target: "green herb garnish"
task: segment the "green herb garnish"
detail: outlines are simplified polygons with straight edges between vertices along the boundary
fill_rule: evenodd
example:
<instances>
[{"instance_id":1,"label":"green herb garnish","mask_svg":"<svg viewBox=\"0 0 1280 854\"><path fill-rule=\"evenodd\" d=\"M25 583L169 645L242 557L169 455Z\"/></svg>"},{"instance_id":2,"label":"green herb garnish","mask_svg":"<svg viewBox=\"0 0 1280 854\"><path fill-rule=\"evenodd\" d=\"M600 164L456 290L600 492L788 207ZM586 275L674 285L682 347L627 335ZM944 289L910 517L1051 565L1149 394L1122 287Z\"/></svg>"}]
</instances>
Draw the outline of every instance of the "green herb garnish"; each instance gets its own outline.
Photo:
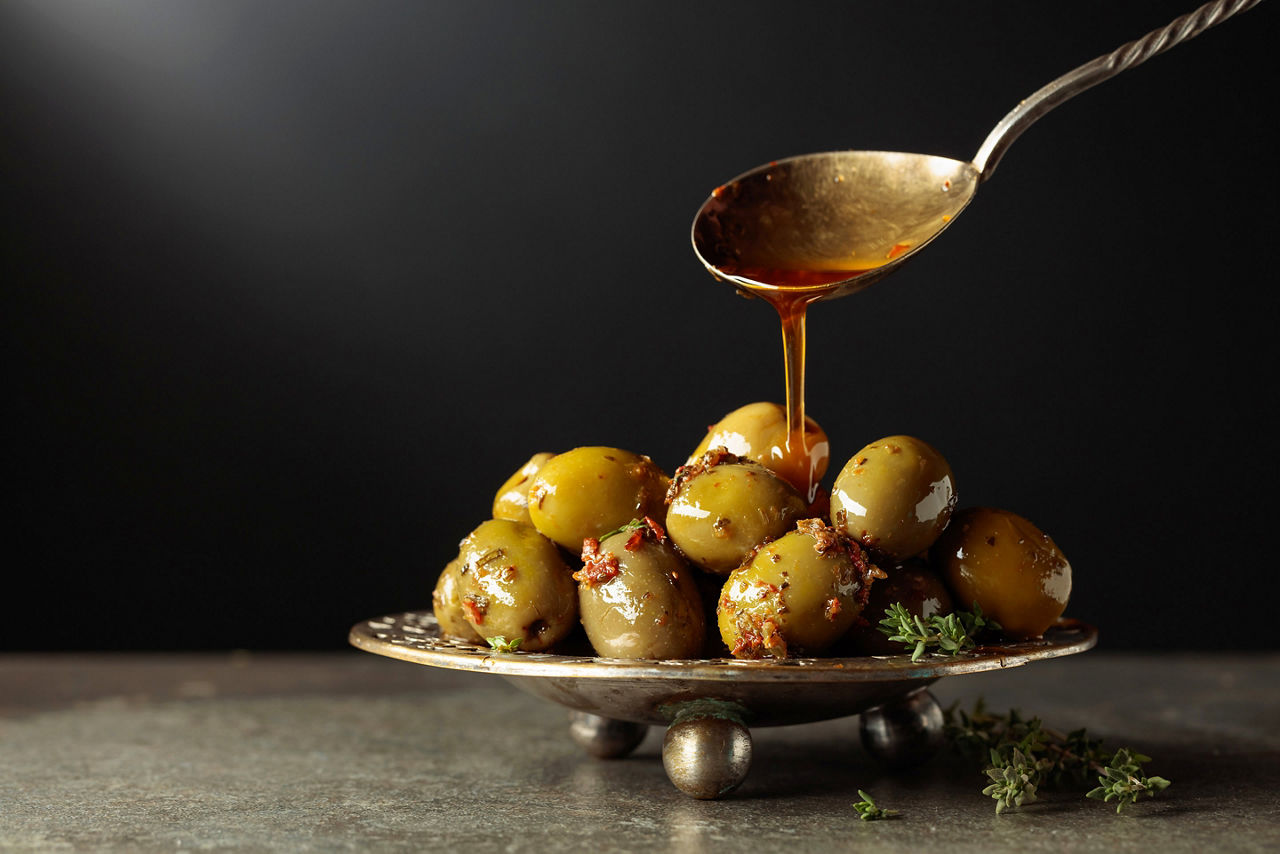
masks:
<instances>
[{"instance_id":1,"label":"green herb garnish","mask_svg":"<svg viewBox=\"0 0 1280 854\"><path fill-rule=\"evenodd\" d=\"M602 544L607 540L612 537L619 534L632 532L646 527L645 521L633 518L631 521L617 528L603 534L597 538L598 542Z\"/></svg>"},{"instance_id":2,"label":"green herb garnish","mask_svg":"<svg viewBox=\"0 0 1280 854\"><path fill-rule=\"evenodd\" d=\"M854 803L853 807L862 821L870 821L887 819L899 815L897 810L879 808L864 790L857 790L861 800Z\"/></svg>"},{"instance_id":3,"label":"green herb garnish","mask_svg":"<svg viewBox=\"0 0 1280 854\"><path fill-rule=\"evenodd\" d=\"M988 712L981 698L970 713L958 708L958 703L944 711L945 731L952 746L964 756L988 759L983 771L989 782L982 793L996 800L996 813L1037 801L1042 788L1083 787L1090 775L1096 775L1100 785L1088 792L1085 797L1116 803L1118 813L1144 796L1151 797L1169 786L1170 781L1162 777L1145 776L1141 767L1151 758L1125 748L1112 752L1102 748L1100 740L1091 739L1083 728L1064 735L1043 725L1038 718L1026 718L1015 709L1001 715Z\"/></svg>"},{"instance_id":4,"label":"green herb garnish","mask_svg":"<svg viewBox=\"0 0 1280 854\"><path fill-rule=\"evenodd\" d=\"M911 659L918 662L929 649L935 649L940 654L956 655L963 650L975 648L976 644L974 637L981 632L1000 630L999 624L989 618L984 617L978 603L973 603L973 612L955 611L946 615L933 615L926 619L913 615L899 602L885 609L885 618L880 621L878 629L894 642L898 642L914 647Z\"/></svg>"},{"instance_id":5,"label":"green herb garnish","mask_svg":"<svg viewBox=\"0 0 1280 854\"><path fill-rule=\"evenodd\" d=\"M517 637L509 641L503 636L494 637L485 639L494 651L502 653L513 652L517 652L522 642L522 638Z\"/></svg>"},{"instance_id":6,"label":"green herb garnish","mask_svg":"<svg viewBox=\"0 0 1280 854\"><path fill-rule=\"evenodd\" d=\"M1115 753L1098 778L1100 785L1087 793L1086 797L1108 801L1117 800L1116 812L1120 813L1127 805L1134 804L1144 795L1151 797L1171 784L1169 780L1159 776L1149 777L1142 773L1142 765L1151 758L1122 748Z\"/></svg>"}]
</instances>

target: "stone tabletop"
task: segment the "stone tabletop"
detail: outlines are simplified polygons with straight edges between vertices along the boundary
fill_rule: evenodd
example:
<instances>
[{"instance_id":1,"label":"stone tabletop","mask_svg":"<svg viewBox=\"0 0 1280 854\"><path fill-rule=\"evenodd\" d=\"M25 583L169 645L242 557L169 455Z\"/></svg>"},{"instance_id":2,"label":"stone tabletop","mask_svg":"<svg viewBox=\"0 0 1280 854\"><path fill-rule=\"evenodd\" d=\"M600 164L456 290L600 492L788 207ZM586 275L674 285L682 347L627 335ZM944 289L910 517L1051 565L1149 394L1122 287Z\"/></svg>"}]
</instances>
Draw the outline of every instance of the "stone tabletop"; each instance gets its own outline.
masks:
<instances>
[{"instance_id":1,"label":"stone tabletop","mask_svg":"<svg viewBox=\"0 0 1280 854\"><path fill-rule=\"evenodd\" d=\"M887 775L859 747L856 718L754 731L752 772L739 790L722 801L694 801L672 788L661 765L661 731L655 727L634 754L623 760L592 760L569 739L565 710L523 694L493 675L443 671L354 652L345 654L103 655L0 655L0 850L558 851L773 851L1020 851L1279 851L1280 842L1280 656L1109 655L1099 652L1004 671L943 679L934 690L942 704L984 696L991 708L1018 707L1063 730L1085 726L1114 746L1127 745L1155 757L1149 770L1174 781L1169 790L1117 817L1110 808L1072 793L1053 793L1040 803L997 817L974 767L945 756L910 774ZM902 814L892 821L860 823L851 807L859 787Z\"/></svg>"}]
</instances>

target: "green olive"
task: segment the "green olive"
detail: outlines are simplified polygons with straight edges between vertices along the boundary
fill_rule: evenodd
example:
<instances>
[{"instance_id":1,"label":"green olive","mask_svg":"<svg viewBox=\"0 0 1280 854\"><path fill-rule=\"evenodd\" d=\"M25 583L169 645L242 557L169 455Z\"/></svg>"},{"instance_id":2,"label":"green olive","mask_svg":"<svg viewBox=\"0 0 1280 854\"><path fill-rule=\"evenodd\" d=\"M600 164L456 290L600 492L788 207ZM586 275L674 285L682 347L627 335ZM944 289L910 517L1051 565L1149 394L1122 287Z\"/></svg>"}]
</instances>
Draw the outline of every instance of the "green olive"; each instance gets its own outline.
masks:
<instances>
[{"instance_id":1,"label":"green olive","mask_svg":"<svg viewBox=\"0 0 1280 854\"><path fill-rule=\"evenodd\" d=\"M480 636L487 639L502 637L508 642L519 640L521 650L536 651L545 649L567 635L574 627L577 615L577 594L570 570L554 545L529 525L508 520L488 520L475 529L460 545L460 601L467 620Z\"/></svg>"},{"instance_id":2,"label":"green olive","mask_svg":"<svg viewBox=\"0 0 1280 854\"><path fill-rule=\"evenodd\" d=\"M690 465L678 470L670 493L666 521L667 532L685 556L703 569L720 574L727 574L741 565L758 545L781 536L806 514L806 502L795 488L763 465L712 449Z\"/></svg>"},{"instance_id":3,"label":"green olive","mask_svg":"<svg viewBox=\"0 0 1280 854\"><path fill-rule=\"evenodd\" d=\"M913 560L886 570L887 577L873 582L862 618L840 640L832 655L895 655L911 650L903 644L891 642L878 626L879 620L884 619L886 609L894 603L900 603L910 614L925 619L935 615L945 615L953 611L952 598L942 581L924 560Z\"/></svg>"},{"instance_id":4,"label":"green olive","mask_svg":"<svg viewBox=\"0 0 1280 854\"><path fill-rule=\"evenodd\" d=\"M582 571L574 575L579 579L578 595L582 623L596 653L602 657L636 659L694 659L702 652L706 627L699 591L693 579L694 573L669 544L659 542L646 530L625 530L602 541Z\"/></svg>"},{"instance_id":5,"label":"green olive","mask_svg":"<svg viewBox=\"0 0 1280 854\"><path fill-rule=\"evenodd\" d=\"M761 548L749 562L731 573L724 586L717 610L719 631L727 647L739 658L785 657L820 653L847 631L860 612L865 588L874 569L866 562L858 545L816 519L799 522L795 530Z\"/></svg>"},{"instance_id":6,"label":"green olive","mask_svg":"<svg viewBox=\"0 0 1280 854\"><path fill-rule=\"evenodd\" d=\"M485 641L467 620L461 602L460 583L461 557L456 557L447 564L438 579L432 595L434 614L440 626L443 636L475 644L483 645Z\"/></svg>"},{"instance_id":7,"label":"green olive","mask_svg":"<svg viewBox=\"0 0 1280 854\"><path fill-rule=\"evenodd\" d=\"M826 472L829 462L829 440L822 428L811 418L805 418L804 443L807 459L797 459L786 451L788 435L786 409L776 403L756 402L739 408L729 413L713 425L687 461L690 465L712 448L724 447L731 453L768 467L801 490L808 489L810 482L817 484Z\"/></svg>"},{"instance_id":8,"label":"green olive","mask_svg":"<svg viewBox=\"0 0 1280 854\"><path fill-rule=\"evenodd\" d=\"M1037 638L1062 615L1071 592L1071 567L1052 539L1029 521L1009 511L987 508L968 508L955 514L949 527L932 549L930 556L963 609L975 601L984 613L1000 623L1004 633L1015 639Z\"/></svg>"},{"instance_id":9,"label":"green olive","mask_svg":"<svg viewBox=\"0 0 1280 854\"><path fill-rule=\"evenodd\" d=\"M533 524L543 535L576 554L586 538L597 538L632 521L648 516L662 522L668 478L648 457L610 447L581 447L558 455L546 462L533 479L529 493L529 511Z\"/></svg>"},{"instance_id":10,"label":"green olive","mask_svg":"<svg viewBox=\"0 0 1280 854\"><path fill-rule=\"evenodd\" d=\"M531 519L528 510L528 494L532 479L547 461L555 455L547 452L534 454L525 464L506 480L496 493L493 503L492 514L494 519L503 519L531 524Z\"/></svg>"},{"instance_id":11,"label":"green olive","mask_svg":"<svg viewBox=\"0 0 1280 854\"><path fill-rule=\"evenodd\" d=\"M923 441L909 436L891 436L867 445L848 461L835 480L831 496L831 514L836 526L864 544L897 562L924 553L945 528L956 504L955 484L950 466L940 453Z\"/></svg>"}]
</instances>

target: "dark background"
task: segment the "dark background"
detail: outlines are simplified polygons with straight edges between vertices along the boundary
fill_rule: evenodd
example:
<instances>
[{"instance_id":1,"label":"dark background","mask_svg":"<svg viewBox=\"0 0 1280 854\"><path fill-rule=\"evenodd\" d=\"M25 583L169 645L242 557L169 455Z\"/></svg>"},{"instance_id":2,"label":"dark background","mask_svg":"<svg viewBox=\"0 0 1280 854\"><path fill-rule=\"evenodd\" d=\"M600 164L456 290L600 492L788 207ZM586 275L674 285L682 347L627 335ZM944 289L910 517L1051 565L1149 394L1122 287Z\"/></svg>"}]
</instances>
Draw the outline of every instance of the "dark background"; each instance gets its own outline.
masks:
<instances>
[{"instance_id":1,"label":"dark background","mask_svg":"<svg viewBox=\"0 0 1280 854\"><path fill-rule=\"evenodd\" d=\"M712 186L772 158L838 148L906 150L969 159L1004 112L1048 80L1193 8L1191 2L1143 2L533 3L19 1L0 4L0 182L3 240L5 576L0 649L340 648L353 621L421 606L459 539L487 516L494 489L533 452L607 443L646 453L672 470L720 415L745 402L782 397L779 333L767 305L740 300L702 271L689 246L690 219ZM1054 536L1076 568L1071 614L1099 624L1105 648L1275 648L1265 608L1275 601L1276 266L1275 4L1266 4L1061 106L1018 140L965 215L900 273L856 297L818 306L811 317L809 408L833 438L833 469L865 443L892 432L916 433L944 451L956 471L962 505L1001 505L1029 517Z\"/></svg>"}]
</instances>

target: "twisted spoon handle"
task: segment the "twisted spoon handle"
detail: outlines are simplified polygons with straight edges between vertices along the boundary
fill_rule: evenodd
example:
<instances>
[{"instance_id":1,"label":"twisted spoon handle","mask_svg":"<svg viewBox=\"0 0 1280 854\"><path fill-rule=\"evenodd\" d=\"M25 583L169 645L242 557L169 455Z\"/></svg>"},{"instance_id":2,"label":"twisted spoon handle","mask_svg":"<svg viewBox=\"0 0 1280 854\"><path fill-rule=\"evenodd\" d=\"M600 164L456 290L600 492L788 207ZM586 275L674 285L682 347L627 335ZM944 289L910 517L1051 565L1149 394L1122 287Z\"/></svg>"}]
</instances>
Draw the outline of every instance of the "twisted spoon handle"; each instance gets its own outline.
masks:
<instances>
[{"instance_id":1,"label":"twisted spoon handle","mask_svg":"<svg viewBox=\"0 0 1280 854\"><path fill-rule=\"evenodd\" d=\"M1083 91L1145 61L1155 55L1198 35L1206 29L1258 4L1262 0L1214 0L1187 14L1178 17L1169 24L1073 70L1052 81L1022 101L999 122L984 141L973 161L983 181L991 176L1005 151L1025 130L1046 113Z\"/></svg>"}]
</instances>

